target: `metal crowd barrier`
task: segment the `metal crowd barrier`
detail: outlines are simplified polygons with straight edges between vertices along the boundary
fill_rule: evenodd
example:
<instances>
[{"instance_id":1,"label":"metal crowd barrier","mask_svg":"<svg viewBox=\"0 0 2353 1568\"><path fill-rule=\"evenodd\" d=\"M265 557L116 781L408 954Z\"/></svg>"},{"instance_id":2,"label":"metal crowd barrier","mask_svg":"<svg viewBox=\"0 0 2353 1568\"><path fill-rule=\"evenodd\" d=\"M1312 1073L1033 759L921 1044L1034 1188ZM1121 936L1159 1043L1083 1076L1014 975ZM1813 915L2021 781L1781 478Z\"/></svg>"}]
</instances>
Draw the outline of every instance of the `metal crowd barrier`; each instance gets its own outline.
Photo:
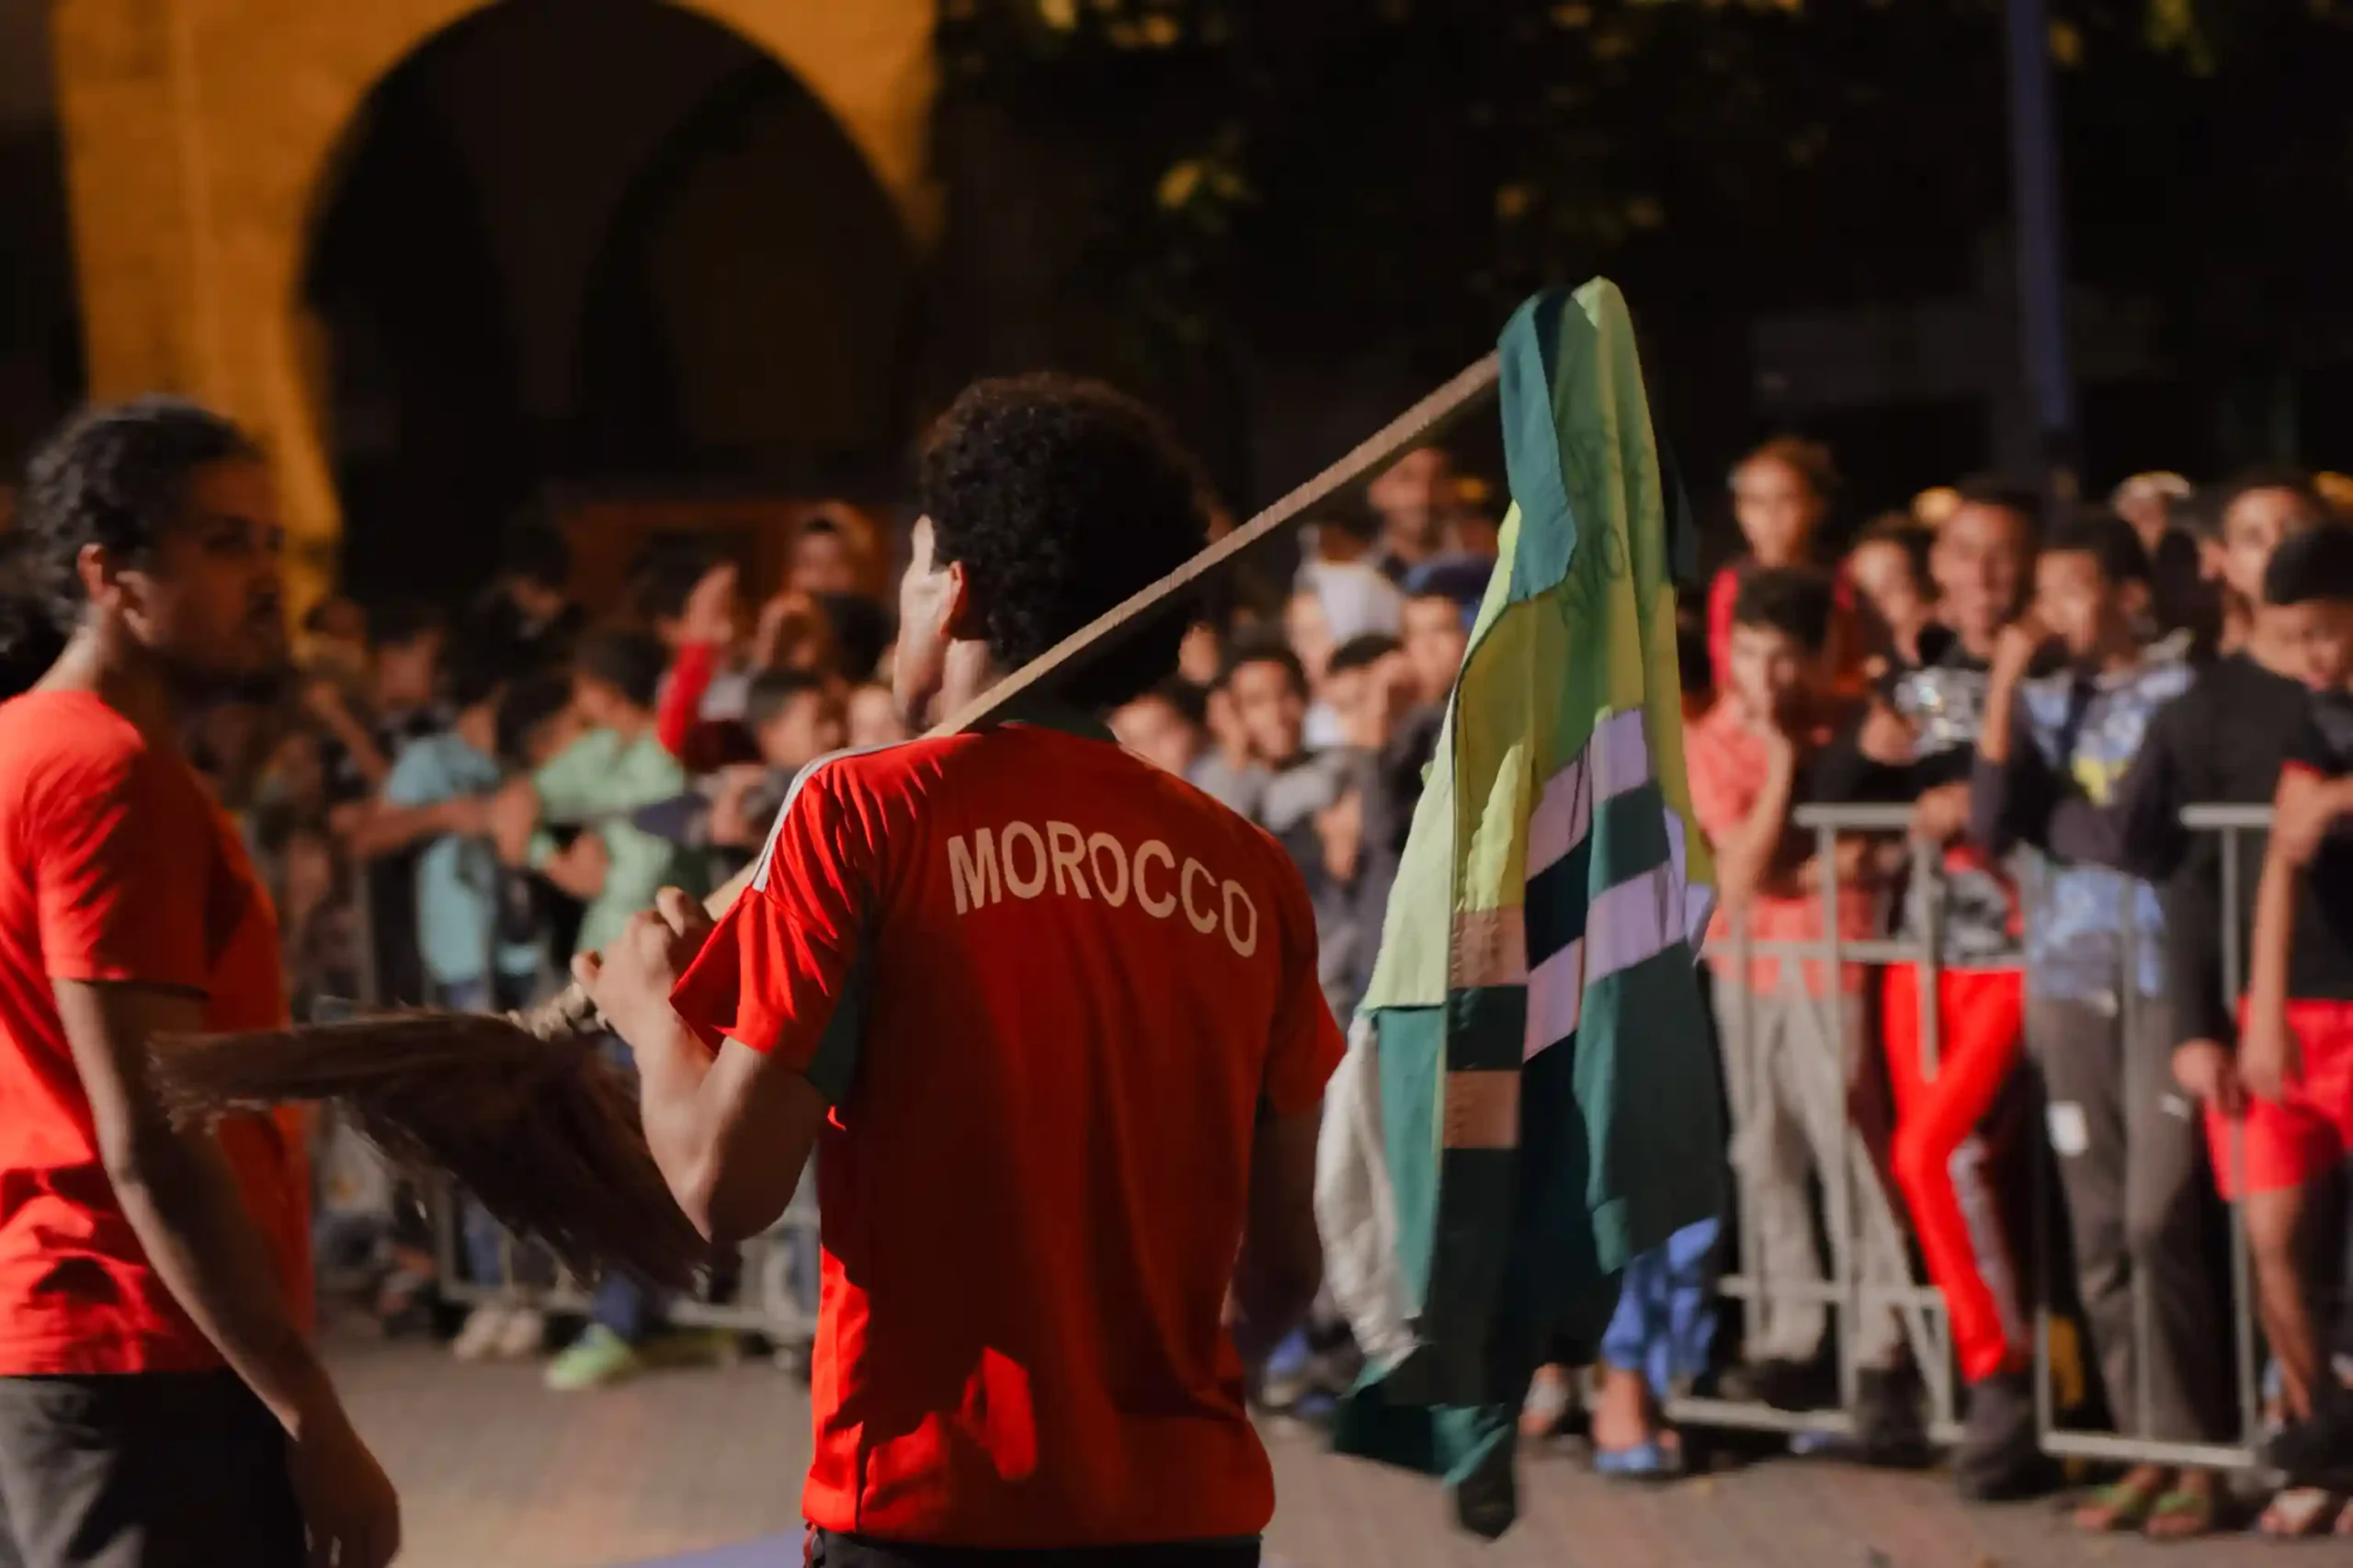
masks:
<instances>
[{"instance_id":1,"label":"metal crowd barrier","mask_svg":"<svg viewBox=\"0 0 2353 1568\"><path fill-rule=\"evenodd\" d=\"M740 1246L733 1290L724 1301L682 1296L667 1301L663 1315L672 1324L760 1335L779 1346L803 1346L815 1337L819 1226L813 1161L785 1212L770 1229ZM593 1297L579 1280L558 1269L547 1284L524 1282L536 1261L528 1249L502 1233L501 1260L505 1281L476 1281L466 1278L460 1194L446 1187L430 1200L441 1298L466 1306L494 1303L527 1306L552 1314L589 1312Z\"/></svg>"},{"instance_id":2,"label":"metal crowd barrier","mask_svg":"<svg viewBox=\"0 0 2353 1568\"><path fill-rule=\"evenodd\" d=\"M1942 1292L1915 1275L1898 1288L1864 1280L1859 1268L1867 1227L1908 1261L1910 1227L1898 1197L1889 1190L1879 1157L1847 1119L1842 1098L1846 1153L1835 1172L1820 1172L1830 1256L1828 1275L1819 1282L1768 1281L1756 1264L1760 1256L1755 1202L1743 1191L1737 1209L1737 1268L1719 1276L1717 1292L1757 1311L1779 1300L1821 1301L1830 1308L1839 1407L1791 1412L1758 1403L1686 1395L1668 1401L1665 1414L1676 1423L1835 1437L1854 1436L1851 1415L1860 1375L1858 1326L1864 1313L1894 1313L1927 1395L1929 1440L1949 1445L1960 1436L1959 1388ZM1724 949L1745 998L1751 962L1759 958L1824 965L1834 1001L1848 964L1911 963L1922 966L1922 1050L1932 1065L1938 1049L1936 978L1940 933L1932 931L1926 944L1897 939L1849 942L1837 939L1839 891L1834 879L1823 884L1824 941L1734 940ZM1904 835L1911 824L1908 806L1802 806L1796 821L1815 835L1820 864L1833 864L1840 834ZM1831 1078L1843 1094L1859 1054L1873 1042L1846 1040L1843 1008L1832 1004L1824 1007L1822 1038L1831 1056ZM1757 1070L1754 1081L1733 1094L1769 1094L1761 1051L1732 1052ZM1932 856L1915 858L1932 884L1927 908L1939 910L1941 867ZM1745 1027L1745 1004L1733 1009Z\"/></svg>"},{"instance_id":3,"label":"metal crowd barrier","mask_svg":"<svg viewBox=\"0 0 2353 1568\"><path fill-rule=\"evenodd\" d=\"M818 1223L813 1162L786 1211L769 1230L741 1245L726 1300L678 1297L666 1302L663 1315L672 1324L758 1334L780 1346L804 1346L814 1336L819 1261ZM439 1298L459 1305L506 1304L529 1307L551 1313L586 1313L592 1294L583 1284L501 1234L501 1281L477 1281L467 1278L461 1194L445 1183L437 1190L420 1193L432 1242ZM373 926L375 864L363 860L351 865L348 885L355 926L358 1007L364 1012L385 1005L387 1000ZM534 1272L549 1276L544 1283L529 1278Z\"/></svg>"},{"instance_id":4,"label":"metal crowd barrier","mask_svg":"<svg viewBox=\"0 0 2353 1568\"><path fill-rule=\"evenodd\" d=\"M1893 1288L1865 1279L1859 1268L1867 1235L1911 1261L1910 1226L1900 1194L1892 1190L1881 1158L1841 1104L1846 1153L1835 1171L1818 1171L1830 1265L1819 1281L1768 1280L1760 1269L1756 1207L1738 1162L1737 1267L1719 1277L1718 1293L1757 1311L1776 1301L1819 1301L1830 1309L1840 1408L1789 1411L1721 1398L1678 1397L1666 1402L1666 1415L1677 1423L1834 1437L1852 1436L1862 1314L1893 1312L1926 1392L1928 1438L1947 1446L1959 1436L1961 1388L1941 1292L1917 1275ZM2229 1206L2229 1307L2240 1429L2235 1442L2197 1443L2162 1439L2148 1433L2150 1356L2138 1355L2140 1431L2121 1433L2081 1430L2060 1426L2054 1323L2049 1290L2050 1227L2065 1220L2046 1158L2035 1159L2033 1331L2039 1435L2043 1450L2058 1458L2227 1469L2253 1468L2262 1417L2255 1302L2244 1217L2235 1202ZM1779 959L1803 985L1803 964L1820 964L1827 979L1820 1035L1829 1055L1830 1081L1845 1095L1859 1053L1877 1042L1846 1040L1845 1011L1836 1004L1846 965L1917 965L1922 1072L1933 1078L1940 1049L1938 1006L1945 892L1940 854L1913 854L1909 875L1924 882L1927 930L1918 937L1841 940L1836 879L1823 882L1824 937L1811 941L1737 939L1711 948L1728 960L1737 997L1746 997L1753 960ZM2245 971L2244 939L2234 916L2249 866L2247 838L2268 831L2268 807L2194 806L2183 812L2188 830L2221 835L2221 907L2231 913L2222 934L2224 992L2236 995ZM1808 805L1793 813L1799 826L1813 834L1820 865L1833 865L1841 835L1904 836L1910 831L1908 806ZM1727 1047L1726 1055L1753 1068L1754 1082L1726 1086L1734 1096L1770 1093L1762 1051ZM2151 1345L2145 1278L2135 1269L2131 1288L2138 1341ZM2139 986L2120 983L2127 1040ZM1746 1028L1745 1002L1723 1009L1736 1027ZM2097 1353L2083 1336L2082 1363L2097 1367Z\"/></svg>"}]
</instances>

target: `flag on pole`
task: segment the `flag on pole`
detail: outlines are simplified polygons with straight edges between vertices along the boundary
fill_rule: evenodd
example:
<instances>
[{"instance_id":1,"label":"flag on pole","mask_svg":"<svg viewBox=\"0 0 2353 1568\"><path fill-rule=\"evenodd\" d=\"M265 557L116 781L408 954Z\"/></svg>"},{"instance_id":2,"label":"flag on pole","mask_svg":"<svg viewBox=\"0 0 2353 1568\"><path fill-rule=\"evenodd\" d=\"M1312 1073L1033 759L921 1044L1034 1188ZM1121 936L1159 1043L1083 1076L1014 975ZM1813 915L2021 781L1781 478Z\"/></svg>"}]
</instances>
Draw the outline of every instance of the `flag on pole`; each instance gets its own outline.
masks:
<instances>
[{"instance_id":1,"label":"flag on pole","mask_svg":"<svg viewBox=\"0 0 2353 1568\"><path fill-rule=\"evenodd\" d=\"M1376 971L1325 1108L1317 1201L1331 1290L1369 1359L1366 1379L1344 1403L1336 1446L1449 1477L1465 1526L1495 1536L1516 1515L1511 1439L1531 1373L1563 1335L1591 1346L1615 1306L1618 1278L1631 1259L1722 1208L1724 1135L1719 1068L1694 967L1711 903L1711 859L1692 819L1684 768L1674 596L1694 563L1689 512L1653 433L1630 316L1617 288L1601 279L1534 297L1515 313L1501 338L1501 402L1511 509L1391 898Z\"/></svg>"}]
</instances>

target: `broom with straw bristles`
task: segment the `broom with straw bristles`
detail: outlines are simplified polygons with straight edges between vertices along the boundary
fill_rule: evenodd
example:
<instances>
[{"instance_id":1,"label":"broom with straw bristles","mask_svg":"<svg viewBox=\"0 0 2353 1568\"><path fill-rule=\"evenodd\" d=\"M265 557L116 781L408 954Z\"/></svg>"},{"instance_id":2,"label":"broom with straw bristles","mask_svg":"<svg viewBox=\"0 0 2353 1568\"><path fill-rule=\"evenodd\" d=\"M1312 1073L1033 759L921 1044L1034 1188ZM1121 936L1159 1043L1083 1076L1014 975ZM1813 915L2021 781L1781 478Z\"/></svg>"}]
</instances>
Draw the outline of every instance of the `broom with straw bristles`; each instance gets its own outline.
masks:
<instances>
[{"instance_id":1,"label":"broom with straw bristles","mask_svg":"<svg viewBox=\"0 0 2353 1568\"><path fill-rule=\"evenodd\" d=\"M158 1040L150 1054L164 1103L184 1121L292 1103L328 1104L398 1166L425 1180L444 1175L472 1193L510 1233L545 1245L584 1278L614 1268L669 1285L687 1285L708 1260L710 1248L676 1204L644 1142L633 1084L599 1049L597 1014L576 985L540 1008L508 1017L414 1011L274 1031ZM1159 582L1143 589L1014 673L930 733L943 735L988 722L1021 697L1067 676L1154 619L1155 612L1340 491L1367 481L1493 391L1499 369L1491 354L1451 379L1341 460ZM722 915L751 880L748 870L706 901L712 916Z\"/></svg>"}]
</instances>

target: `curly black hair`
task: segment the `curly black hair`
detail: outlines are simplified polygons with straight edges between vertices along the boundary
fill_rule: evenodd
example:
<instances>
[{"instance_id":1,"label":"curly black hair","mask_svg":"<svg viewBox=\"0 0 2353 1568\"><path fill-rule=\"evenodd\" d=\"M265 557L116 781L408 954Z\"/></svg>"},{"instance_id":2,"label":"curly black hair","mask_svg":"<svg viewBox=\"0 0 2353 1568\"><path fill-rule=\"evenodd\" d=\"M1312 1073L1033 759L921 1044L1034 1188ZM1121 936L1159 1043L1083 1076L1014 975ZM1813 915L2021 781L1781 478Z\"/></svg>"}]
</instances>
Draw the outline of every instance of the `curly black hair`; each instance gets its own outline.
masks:
<instances>
[{"instance_id":1,"label":"curly black hair","mask_svg":"<svg viewBox=\"0 0 2353 1568\"><path fill-rule=\"evenodd\" d=\"M2262 580L2265 600L2274 606L2290 606L2324 601L2336 602L2353 601L2353 525L2327 522L2283 540L2273 552Z\"/></svg>"},{"instance_id":2,"label":"curly black hair","mask_svg":"<svg viewBox=\"0 0 2353 1568\"><path fill-rule=\"evenodd\" d=\"M633 706L647 709L654 707L668 662L667 653L654 637L625 627L613 626L598 630L584 639L574 659L576 672L610 686Z\"/></svg>"},{"instance_id":3,"label":"curly black hair","mask_svg":"<svg viewBox=\"0 0 2353 1568\"><path fill-rule=\"evenodd\" d=\"M1015 670L1129 597L1176 570L1202 548L1208 532L1200 472L1153 413L1105 384L1049 373L976 381L935 424L917 455L915 490L932 526L936 560L963 565L983 620L985 640L1001 667ZM1063 696L1087 706L1108 706L1127 699L1170 673L1190 618L1190 605L1179 604L1127 631L1123 642L1064 684Z\"/></svg>"},{"instance_id":4,"label":"curly black hair","mask_svg":"<svg viewBox=\"0 0 2353 1568\"><path fill-rule=\"evenodd\" d=\"M77 563L82 549L97 544L123 562L138 563L153 550L162 530L180 514L190 477L216 462L258 460L260 449L236 424L183 398L152 396L119 404L90 407L74 415L38 449L29 461L16 527L26 583L61 630L77 622L85 605Z\"/></svg>"}]
</instances>

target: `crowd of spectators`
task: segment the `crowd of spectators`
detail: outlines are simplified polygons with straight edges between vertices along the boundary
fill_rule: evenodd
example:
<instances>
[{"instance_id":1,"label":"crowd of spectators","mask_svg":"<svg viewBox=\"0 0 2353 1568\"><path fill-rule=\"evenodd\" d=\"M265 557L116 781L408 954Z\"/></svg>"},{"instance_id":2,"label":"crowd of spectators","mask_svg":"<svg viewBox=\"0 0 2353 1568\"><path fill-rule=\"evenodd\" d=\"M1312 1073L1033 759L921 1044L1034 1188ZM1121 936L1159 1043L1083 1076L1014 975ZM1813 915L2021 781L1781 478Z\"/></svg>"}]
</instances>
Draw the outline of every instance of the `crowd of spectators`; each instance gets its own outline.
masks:
<instances>
[{"instance_id":1,"label":"crowd of spectators","mask_svg":"<svg viewBox=\"0 0 2353 1568\"><path fill-rule=\"evenodd\" d=\"M1831 542L1836 480L1827 451L1783 438L1741 461L1728 487L1744 549L1685 609L1686 756L1695 812L1715 852L1722 895L1710 969L1735 1139L1728 1154L1752 1256L1711 1224L1636 1262L1608 1335L1539 1375L1523 1425L1535 1437L1580 1417L1605 1473L1672 1475L1690 1460L1665 1410L1686 1388L1796 1412L1840 1403L1835 1341L1850 1337L1852 1450L1879 1463L1927 1463L1922 1375L1893 1312L1833 1314L1818 1290L1825 1271L1892 1288L1924 1269L1943 1295L1968 1398L1955 1475L1973 1497L2039 1493L2059 1479L2038 1445L2029 1324L2038 1301L2057 1300L2086 1327L2098 1409L2121 1430L2173 1442L2234 1442L2224 1198L2244 1215L2269 1366L2270 1457L2292 1478L2259 1517L2278 1534L2353 1528L2353 1323L2341 1303L2347 1227L2329 1201L2353 1141L2353 528L2306 476L2259 472L2209 489L2143 474L2100 508L2056 514L2037 496L1984 483L1933 492ZM297 1015L360 1004L510 1008L543 994L666 882L708 891L749 862L799 768L826 752L905 738L890 691L889 540L843 513L801 528L782 583L753 585L703 538L665 535L640 552L620 612L592 620L574 600L564 536L544 520L514 527L497 576L471 605L317 607L301 628L298 689L211 707L189 749L245 829L277 901ZM1261 825L1290 852L1312 893L1329 1005L1346 1020L1368 986L1392 880L1499 539L1487 490L1430 447L1305 530L1294 568L1225 584L1184 643L1179 670L1110 715L1120 741ZM431 1312L446 1265L414 1201L336 1150L324 1162L329 1258L395 1326ZM663 1300L616 1278L547 1365L554 1387L588 1390L653 1365L726 1353L722 1336L666 1327ZM538 1272L479 1210L463 1210L455 1267L491 1293L455 1329L460 1357L545 1355ZM2231 1517L2222 1477L2152 1465L2120 1473L2078 1510L2084 1526L2195 1536ZM1353 1375L1345 1330L1326 1320L1279 1354L1260 1382L1266 1403L1314 1415ZM2213 837L2182 828L2184 805L2276 801L2279 826L2231 889ZM1934 964L1871 966L1742 951L1745 942L1819 942L1836 935L1935 942ZM1807 802L1904 804L1907 833L1847 835L1826 858L1794 817ZM2037 1159L2056 1174L2069 1263L2053 1270L2028 1244ZM1821 1210L1857 1133L1881 1221ZM1735 1265L1760 1286L1735 1321L1712 1282ZM2224 928L2235 922L2247 962L2226 974Z\"/></svg>"}]
</instances>

